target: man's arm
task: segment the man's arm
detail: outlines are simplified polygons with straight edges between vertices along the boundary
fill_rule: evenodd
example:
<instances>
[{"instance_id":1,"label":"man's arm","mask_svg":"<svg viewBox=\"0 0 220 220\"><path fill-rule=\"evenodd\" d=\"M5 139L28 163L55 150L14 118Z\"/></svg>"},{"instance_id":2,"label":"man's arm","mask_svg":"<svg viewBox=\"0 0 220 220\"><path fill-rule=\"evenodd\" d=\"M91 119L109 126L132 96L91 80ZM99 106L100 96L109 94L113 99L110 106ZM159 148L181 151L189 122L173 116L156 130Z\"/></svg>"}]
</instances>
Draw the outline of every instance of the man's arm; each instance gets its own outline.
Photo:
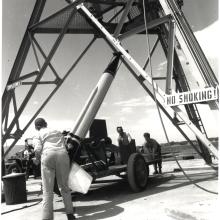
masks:
<instances>
[{"instance_id":1,"label":"man's arm","mask_svg":"<svg viewBox=\"0 0 220 220\"><path fill-rule=\"evenodd\" d=\"M132 138L130 134L128 132L127 135L129 143L131 142Z\"/></svg>"},{"instance_id":2,"label":"man's arm","mask_svg":"<svg viewBox=\"0 0 220 220\"><path fill-rule=\"evenodd\" d=\"M34 137L33 140L33 145L36 159L40 161L40 159L43 147L42 143L39 137Z\"/></svg>"},{"instance_id":3,"label":"man's arm","mask_svg":"<svg viewBox=\"0 0 220 220\"><path fill-rule=\"evenodd\" d=\"M143 152L143 153L148 154L150 154L149 150L147 146L147 143L145 141L142 146Z\"/></svg>"},{"instance_id":4,"label":"man's arm","mask_svg":"<svg viewBox=\"0 0 220 220\"><path fill-rule=\"evenodd\" d=\"M158 149L157 144L156 140L152 139L151 138L152 142L151 140L153 154L154 156L157 155L157 147Z\"/></svg>"}]
</instances>

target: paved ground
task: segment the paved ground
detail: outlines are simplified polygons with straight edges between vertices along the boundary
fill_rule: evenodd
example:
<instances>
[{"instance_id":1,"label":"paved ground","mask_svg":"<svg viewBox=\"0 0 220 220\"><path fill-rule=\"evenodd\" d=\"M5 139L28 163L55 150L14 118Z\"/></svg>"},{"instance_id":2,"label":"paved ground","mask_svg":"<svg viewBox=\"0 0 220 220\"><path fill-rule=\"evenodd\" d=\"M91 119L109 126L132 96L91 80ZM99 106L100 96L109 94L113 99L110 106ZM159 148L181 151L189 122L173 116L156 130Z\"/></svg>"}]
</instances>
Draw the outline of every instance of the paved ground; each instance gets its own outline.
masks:
<instances>
[{"instance_id":1,"label":"paved ground","mask_svg":"<svg viewBox=\"0 0 220 220\"><path fill-rule=\"evenodd\" d=\"M120 220L134 219L139 220L213 220L220 219L218 215L220 207L217 203L218 199L217 195L206 192L193 185L183 176L182 172L173 172L177 167L176 162L171 161L163 163L163 175L150 176L148 186L145 191L138 193L132 193L126 181L122 180L111 182L109 181L117 178L113 176L106 178L107 182L93 185L87 195L83 195L73 196L73 204L76 208L78 219L83 220L111 219ZM28 202L24 204L12 205L6 205L4 202L1 206L2 219L9 220L15 219L18 220L37 220L41 219L41 202L42 195L39 195L41 187L40 180L31 179L27 182L28 198ZM180 161L188 175L199 185L206 188L217 192L218 188L218 179L216 171L209 167L200 159ZM55 219L63 220L67 218L64 213L62 198L55 196L54 209Z\"/></svg>"}]
</instances>

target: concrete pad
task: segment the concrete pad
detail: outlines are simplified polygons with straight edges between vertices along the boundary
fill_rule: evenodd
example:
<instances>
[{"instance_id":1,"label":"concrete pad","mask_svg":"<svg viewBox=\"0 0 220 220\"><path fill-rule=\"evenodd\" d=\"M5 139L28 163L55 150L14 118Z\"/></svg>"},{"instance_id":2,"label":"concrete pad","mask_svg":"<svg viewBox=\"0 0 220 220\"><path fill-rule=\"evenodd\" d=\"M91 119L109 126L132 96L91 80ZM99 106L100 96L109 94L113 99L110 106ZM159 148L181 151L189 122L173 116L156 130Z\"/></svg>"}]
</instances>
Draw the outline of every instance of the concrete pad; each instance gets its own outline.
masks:
<instances>
[{"instance_id":1,"label":"concrete pad","mask_svg":"<svg viewBox=\"0 0 220 220\"><path fill-rule=\"evenodd\" d=\"M145 191L138 193L131 192L127 182L114 176L110 176L102 179L107 181L99 183L93 184L87 195L79 195L73 194L73 205L76 209L78 219L85 220L109 219L122 220L132 219L141 220L192 220L213 220L220 219L218 215L219 214L218 197L216 194L212 194L200 189L187 180L184 176L182 172L173 172L174 169L178 167L175 161L168 161L163 163L163 174L154 176L150 174L148 185ZM40 180L31 179L27 181L28 198L28 202L24 204L12 205L1 204L1 213L7 213L2 215L2 219L9 220L13 219L20 220L37 220L41 219L41 209L42 203L40 202L42 198L41 189ZM218 179L217 172L210 167L206 165L202 159L195 159L193 160L182 160L180 162L186 172L195 183L209 190L217 192L218 188ZM65 213L63 207L62 197L54 196L54 213L55 219L63 220L66 219ZM150 167L151 173L153 172L153 167ZM113 179L119 181L110 182Z\"/></svg>"}]
</instances>

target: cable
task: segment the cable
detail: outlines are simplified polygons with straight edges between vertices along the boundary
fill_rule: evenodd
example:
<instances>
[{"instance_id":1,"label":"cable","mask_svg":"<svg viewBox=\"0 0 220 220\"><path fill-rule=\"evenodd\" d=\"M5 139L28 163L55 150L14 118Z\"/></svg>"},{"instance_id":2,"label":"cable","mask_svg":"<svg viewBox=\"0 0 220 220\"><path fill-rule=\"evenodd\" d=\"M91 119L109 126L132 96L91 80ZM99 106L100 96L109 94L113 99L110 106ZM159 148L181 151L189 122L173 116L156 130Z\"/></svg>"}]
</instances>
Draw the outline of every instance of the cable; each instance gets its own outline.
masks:
<instances>
[{"instance_id":1,"label":"cable","mask_svg":"<svg viewBox=\"0 0 220 220\"><path fill-rule=\"evenodd\" d=\"M7 214L12 212L20 210L34 206L39 204L42 200L41 198L41 200L31 205L27 205L20 208L15 209L11 210L1 213L1 215Z\"/></svg>"},{"instance_id":2,"label":"cable","mask_svg":"<svg viewBox=\"0 0 220 220\"><path fill-rule=\"evenodd\" d=\"M164 133L166 137L166 139L169 145L171 146L170 143L169 138L167 134L166 130L161 114L158 104L157 100L156 99L156 94L154 85L153 76L152 66L150 52L150 43L148 33L146 17L145 2L145 0L143 0L143 6L144 18L144 22L146 34L146 40L148 49L149 63L150 69L151 81L153 88L153 92L154 100L156 104L157 109L160 120ZM215 194L217 195L218 193L207 189L201 186L196 183L186 174L184 170L181 166L174 153L172 151L172 155L180 169L183 173L185 177L189 180L189 182L193 184L199 188L205 191L210 193Z\"/></svg>"}]
</instances>

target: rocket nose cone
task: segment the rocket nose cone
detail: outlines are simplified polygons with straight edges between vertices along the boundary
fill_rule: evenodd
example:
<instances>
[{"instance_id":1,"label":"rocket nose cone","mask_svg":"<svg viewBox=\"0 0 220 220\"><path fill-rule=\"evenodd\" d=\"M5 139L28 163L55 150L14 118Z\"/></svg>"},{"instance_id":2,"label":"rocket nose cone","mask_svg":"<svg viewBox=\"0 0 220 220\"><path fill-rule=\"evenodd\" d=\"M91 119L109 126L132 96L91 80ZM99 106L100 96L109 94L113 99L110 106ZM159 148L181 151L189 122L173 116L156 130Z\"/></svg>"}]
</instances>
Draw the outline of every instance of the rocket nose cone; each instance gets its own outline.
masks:
<instances>
[{"instance_id":1,"label":"rocket nose cone","mask_svg":"<svg viewBox=\"0 0 220 220\"><path fill-rule=\"evenodd\" d=\"M114 77L116 73L118 66L118 65L121 55L120 53L117 53L112 61L113 62L110 62L108 66L105 70L104 72L108 72L109 73Z\"/></svg>"}]
</instances>

